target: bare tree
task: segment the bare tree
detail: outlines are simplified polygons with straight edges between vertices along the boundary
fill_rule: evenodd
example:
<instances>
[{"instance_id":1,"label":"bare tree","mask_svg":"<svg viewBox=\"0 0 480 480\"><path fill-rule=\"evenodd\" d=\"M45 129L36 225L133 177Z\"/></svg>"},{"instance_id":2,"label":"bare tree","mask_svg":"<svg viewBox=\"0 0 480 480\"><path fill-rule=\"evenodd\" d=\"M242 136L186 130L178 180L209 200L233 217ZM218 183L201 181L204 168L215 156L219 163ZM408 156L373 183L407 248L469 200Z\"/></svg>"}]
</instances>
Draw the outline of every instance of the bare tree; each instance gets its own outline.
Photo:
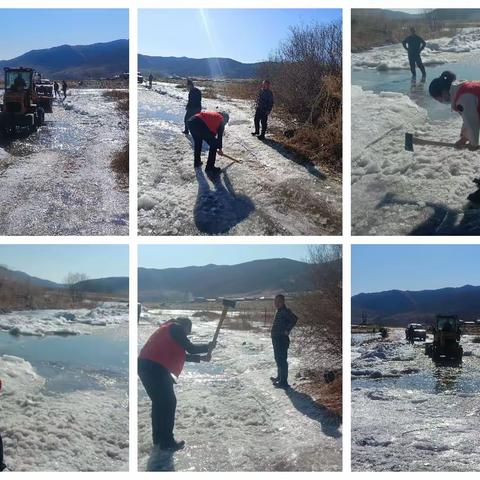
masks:
<instances>
[{"instance_id":1,"label":"bare tree","mask_svg":"<svg viewBox=\"0 0 480 480\"><path fill-rule=\"evenodd\" d=\"M88 279L87 275L82 273L75 273L69 272L65 278L64 283L67 287L70 293L71 299L73 304L77 303L83 300L83 291L80 283Z\"/></svg>"}]
</instances>

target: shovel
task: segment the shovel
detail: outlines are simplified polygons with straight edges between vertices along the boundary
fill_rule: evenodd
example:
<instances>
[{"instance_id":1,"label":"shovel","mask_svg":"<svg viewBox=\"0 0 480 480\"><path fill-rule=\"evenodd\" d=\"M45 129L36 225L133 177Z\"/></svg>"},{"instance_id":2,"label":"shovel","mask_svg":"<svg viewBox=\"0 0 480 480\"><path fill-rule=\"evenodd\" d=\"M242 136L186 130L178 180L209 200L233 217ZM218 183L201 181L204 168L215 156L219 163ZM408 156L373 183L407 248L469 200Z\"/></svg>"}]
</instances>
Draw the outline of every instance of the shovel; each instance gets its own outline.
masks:
<instances>
[{"instance_id":1,"label":"shovel","mask_svg":"<svg viewBox=\"0 0 480 480\"><path fill-rule=\"evenodd\" d=\"M410 133L405 133L405 150L410 151L414 151L413 145L429 145L436 146L451 147L455 148L456 147L455 143L443 142L430 140L426 140L415 137Z\"/></svg>"},{"instance_id":2,"label":"shovel","mask_svg":"<svg viewBox=\"0 0 480 480\"><path fill-rule=\"evenodd\" d=\"M237 301L233 300L223 299L222 304L223 302L223 308L222 313L217 326L212 342L214 345L217 340L222 326L226 317L229 308L235 308L236 302ZM210 348L210 349L208 353L210 356L214 348Z\"/></svg>"},{"instance_id":3,"label":"shovel","mask_svg":"<svg viewBox=\"0 0 480 480\"><path fill-rule=\"evenodd\" d=\"M242 163L241 161L230 156L224 153L224 154L219 156L224 157L234 162L238 163Z\"/></svg>"}]
</instances>

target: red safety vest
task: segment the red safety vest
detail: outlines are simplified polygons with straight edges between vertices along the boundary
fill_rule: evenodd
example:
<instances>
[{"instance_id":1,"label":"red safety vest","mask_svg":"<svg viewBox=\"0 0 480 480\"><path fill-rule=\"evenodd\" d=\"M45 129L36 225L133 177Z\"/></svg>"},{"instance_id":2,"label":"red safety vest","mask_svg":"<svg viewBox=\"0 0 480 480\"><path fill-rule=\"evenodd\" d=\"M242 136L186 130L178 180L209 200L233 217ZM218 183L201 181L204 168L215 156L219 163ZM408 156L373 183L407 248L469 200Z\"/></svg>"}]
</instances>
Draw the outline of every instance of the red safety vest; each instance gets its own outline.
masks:
<instances>
[{"instance_id":1,"label":"red safety vest","mask_svg":"<svg viewBox=\"0 0 480 480\"><path fill-rule=\"evenodd\" d=\"M175 322L169 321L159 327L150 337L140 352L139 358L143 359L147 359L160 364L177 377L181 374L186 360L186 353L183 347L178 344L173 338L170 333L170 327Z\"/></svg>"},{"instance_id":2,"label":"red safety vest","mask_svg":"<svg viewBox=\"0 0 480 480\"><path fill-rule=\"evenodd\" d=\"M212 133L216 135L221 124L224 120L223 116L217 112L213 112L203 111L194 115L202 119Z\"/></svg>"},{"instance_id":3,"label":"red safety vest","mask_svg":"<svg viewBox=\"0 0 480 480\"><path fill-rule=\"evenodd\" d=\"M458 112L457 103L461 95L466 94L472 94L476 96L478 100L477 109L480 115L480 81L467 81L460 84L455 95L453 105L453 109Z\"/></svg>"}]
</instances>

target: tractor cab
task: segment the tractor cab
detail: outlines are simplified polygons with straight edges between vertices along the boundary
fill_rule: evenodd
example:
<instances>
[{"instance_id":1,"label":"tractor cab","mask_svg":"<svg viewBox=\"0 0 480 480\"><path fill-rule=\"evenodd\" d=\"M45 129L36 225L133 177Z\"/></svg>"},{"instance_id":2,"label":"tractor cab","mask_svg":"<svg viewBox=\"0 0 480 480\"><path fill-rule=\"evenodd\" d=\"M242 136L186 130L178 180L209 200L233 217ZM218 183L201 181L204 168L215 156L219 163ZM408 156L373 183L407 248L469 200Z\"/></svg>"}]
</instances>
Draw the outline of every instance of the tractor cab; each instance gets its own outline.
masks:
<instances>
[{"instance_id":1,"label":"tractor cab","mask_svg":"<svg viewBox=\"0 0 480 480\"><path fill-rule=\"evenodd\" d=\"M425 353L433 358L433 360L442 360L440 359L461 361L463 354L463 349L460 343L461 335L460 322L457 315L437 315L435 325L433 328L433 332L434 338L432 343L426 344L425 349Z\"/></svg>"},{"instance_id":2,"label":"tractor cab","mask_svg":"<svg viewBox=\"0 0 480 480\"><path fill-rule=\"evenodd\" d=\"M35 73L33 69L29 68L15 68L5 67L4 70L5 75L3 101L1 106L0 119L0 128L8 134L12 133L19 128L26 128L32 132L43 124L45 109L40 105L38 105L38 95L35 88Z\"/></svg>"}]
</instances>

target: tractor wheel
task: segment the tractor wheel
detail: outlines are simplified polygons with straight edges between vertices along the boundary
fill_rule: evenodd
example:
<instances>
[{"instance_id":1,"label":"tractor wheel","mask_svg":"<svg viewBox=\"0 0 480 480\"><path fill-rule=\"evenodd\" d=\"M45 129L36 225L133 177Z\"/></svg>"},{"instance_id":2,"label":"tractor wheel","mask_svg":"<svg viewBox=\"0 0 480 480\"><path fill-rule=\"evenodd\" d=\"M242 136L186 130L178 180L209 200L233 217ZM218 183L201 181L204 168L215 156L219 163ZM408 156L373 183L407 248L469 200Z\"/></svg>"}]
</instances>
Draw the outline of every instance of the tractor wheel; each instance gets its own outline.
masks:
<instances>
[{"instance_id":1,"label":"tractor wheel","mask_svg":"<svg viewBox=\"0 0 480 480\"><path fill-rule=\"evenodd\" d=\"M38 107L36 112L35 119L35 124L37 128L43 125L44 124L45 116L45 112L43 108L42 107Z\"/></svg>"}]
</instances>

